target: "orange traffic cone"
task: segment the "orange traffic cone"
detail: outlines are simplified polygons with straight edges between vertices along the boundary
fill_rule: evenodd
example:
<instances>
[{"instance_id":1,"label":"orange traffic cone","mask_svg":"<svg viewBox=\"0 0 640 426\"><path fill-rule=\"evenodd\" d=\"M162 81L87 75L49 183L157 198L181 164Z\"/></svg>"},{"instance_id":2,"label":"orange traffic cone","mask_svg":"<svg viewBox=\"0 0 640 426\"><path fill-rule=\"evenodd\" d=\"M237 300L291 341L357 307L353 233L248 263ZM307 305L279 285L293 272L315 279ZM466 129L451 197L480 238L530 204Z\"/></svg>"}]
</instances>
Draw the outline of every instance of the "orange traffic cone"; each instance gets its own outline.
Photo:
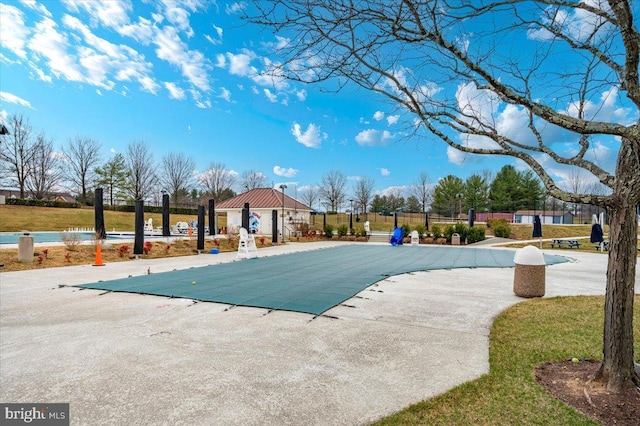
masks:
<instances>
[{"instance_id":1,"label":"orange traffic cone","mask_svg":"<svg viewBox=\"0 0 640 426\"><path fill-rule=\"evenodd\" d=\"M99 242L96 246L96 254L95 261L93 265L94 266L105 266L104 262L103 264L101 249L101 245Z\"/></svg>"}]
</instances>

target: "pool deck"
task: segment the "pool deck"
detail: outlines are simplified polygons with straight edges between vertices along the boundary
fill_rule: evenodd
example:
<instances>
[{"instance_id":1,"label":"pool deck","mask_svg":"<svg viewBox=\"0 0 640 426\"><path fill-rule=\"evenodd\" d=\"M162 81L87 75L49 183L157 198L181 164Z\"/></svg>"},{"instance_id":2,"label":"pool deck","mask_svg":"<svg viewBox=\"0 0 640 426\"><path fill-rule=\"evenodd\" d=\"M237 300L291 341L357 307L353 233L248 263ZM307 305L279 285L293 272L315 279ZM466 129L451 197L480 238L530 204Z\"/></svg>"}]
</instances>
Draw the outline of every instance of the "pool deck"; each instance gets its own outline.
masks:
<instances>
[{"instance_id":1,"label":"pool deck","mask_svg":"<svg viewBox=\"0 0 640 426\"><path fill-rule=\"evenodd\" d=\"M0 284L0 400L4 402L70 402L72 424L184 424L351 425L367 423L488 373L488 338L493 318L507 307L526 300L513 295L513 268L439 270L389 277L320 316L212 303L195 303L191 300L87 290L67 286L104 280L236 261L236 253L114 263L102 267L82 266L2 273ZM571 262L546 267L546 297L584 294L597 295L605 293L607 255L555 250L548 253L566 255ZM332 246L341 242L293 243L259 250L260 257Z\"/></svg>"}]
</instances>

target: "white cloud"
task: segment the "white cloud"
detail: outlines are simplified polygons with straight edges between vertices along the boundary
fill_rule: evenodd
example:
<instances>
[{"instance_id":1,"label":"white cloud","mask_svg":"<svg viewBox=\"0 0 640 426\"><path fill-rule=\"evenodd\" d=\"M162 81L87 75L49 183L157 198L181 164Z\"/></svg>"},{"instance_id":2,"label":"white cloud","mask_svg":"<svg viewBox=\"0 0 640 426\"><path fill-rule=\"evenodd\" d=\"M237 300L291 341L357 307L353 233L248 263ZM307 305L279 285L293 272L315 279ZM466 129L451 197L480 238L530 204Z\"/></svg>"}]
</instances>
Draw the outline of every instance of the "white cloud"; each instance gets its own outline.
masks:
<instances>
[{"instance_id":1,"label":"white cloud","mask_svg":"<svg viewBox=\"0 0 640 426\"><path fill-rule=\"evenodd\" d=\"M223 28L219 27L214 24L211 24L216 34L216 38L211 37L210 35L206 34L205 37L210 43L214 45L218 45L222 44L223 40Z\"/></svg>"},{"instance_id":2,"label":"white cloud","mask_svg":"<svg viewBox=\"0 0 640 426\"><path fill-rule=\"evenodd\" d=\"M388 176L392 173L386 168L379 168L381 176Z\"/></svg>"},{"instance_id":3,"label":"white cloud","mask_svg":"<svg viewBox=\"0 0 640 426\"><path fill-rule=\"evenodd\" d=\"M589 37L593 37L594 32L601 34L606 34L611 24L602 25L605 19L582 8L574 8L572 12L567 11L555 6L550 6L540 13L540 22L548 26L554 27L562 33L575 40L584 41ZM527 33L529 39L544 41L552 41L555 37L552 33L543 27L531 25ZM586 0L583 2L597 9L607 12L611 14L610 8L606 1L598 0Z\"/></svg>"},{"instance_id":4,"label":"white cloud","mask_svg":"<svg viewBox=\"0 0 640 426\"><path fill-rule=\"evenodd\" d=\"M235 54L228 52L226 54L226 58L228 61L228 72L233 75L254 77L257 73L257 69L251 65L251 61L256 58L256 55L248 49L243 49L243 53ZM217 58L218 62L217 66L226 66L227 61L223 61L219 58Z\"/></svg>"},{"instance_id":5,"label":"white cloud","mask_svg":"<svg viewBox=\"0 0 640 426\"><path fill-rule=\"evenodd\" d=\"M391 116L387 116L387 122L389 126L393 125L397 123L399 119L399 115L389 115Z\"/></svg>"},{"instance_id":6,"label":"white cloud","mask_svg":"<svg viewBox=\"0 0 640 426\"><path fill-rule=\"evenodd\" d=\"M33 109L29 101L28 101L13 94L6 92L4 92L0 91L0 101L7 102L20 105L28 108Z\"/></svg>"},{"instance_id":7,"label":"white cloud","mask_svg":"<svg viewBox=\"0 0 640 426\"><path fill-rule=\"evenodd\" d=\"M296 92L296 97L301 101L305 101L307 96L307 94L306 90L302 89L302 90Z\"/></svg>"},{"instance_id":8,"label":"white cloud","mask_svg":"<svg viewBox=\"0 0 640 426\"><path fill-rule=\"evenodd\" d=\"M84 78L80 69L69 51L69 43L67 37L63 34L57 31L57 25L52 19L46 18L36 24L33 37L28 41L28 47L41 57L47 59L47 64L54 75L59 78L63 78L70 81L83 82Z\"/></svg>"},{"instance_id":9,"label":"white cloud","mask_svg":"<svg viewBox=\"0 0 640 426\"><path fill-rule=\"evenodd\" d=\"M389 196L389 195L402 197L408 192L410 188L407 186L402 185L398 186L391 186L384 189L379 192L380 195L385 196Z\"/></svg>"},{"instance_id":10,"label":"white cloud","mask_svg":"<svg viewBox=\"0 0 640 426\"><path fill-rule=\"evenodd\" d=\"M116 29L129 23L128 13L132 10L132 6L130 2L111 1L102 2L98 1L68 0L62 0L63 4L70 10L77 13L83 9L90 15L92 26L96 26L99 22L106 27Z\"/></svg>"},{"instance_id":11,"label":"white cloud","mask_svg":"<svg viewBox=\"0 0 640 426\"><path fill-rule=\"evenodd\" d=\"M0 44L14 52L18 57L25 59L26 55L25 46L30 32L28 28L25 27L22 11L13 6L3 4L0 8L0 19L3 28L0 32Z\"/></svg>"},{"instance_id":12,"label":"white cloud","mask_svg":"<svg viewBox=\"0 0 640 426\"><path fill-rule=\"evenodd\" d=\"M385 117L385 113L381 111L377 111L373 114L373 118L377 121L381 121Z\"/></svg>"},{"instance_id":13,"label":"white cloud","mask_svg":"<svg viewBox=\"0 0 640 426\"><path fill-rule=\"evenodd\" d=\"M149 45L153 38L156 28L150 20L142 17L138 17L138 23L125 24L117 28L117 32L122 35L132 38L137 41L145 45Z\"/></svg>"},{"instance_id":14,"label":"white cloud","mask_svg":"<svg viewBox=\"0 0 640 426\"><path fill-rule=\"evenodd\" d=\"M42 15L49 17L51 17L52 16L48 9L42 4L37 2L35 1L37 0L20 0L22 1L20 2L29 8L38 12ZM4 20L3 23L4 25Z\"/></svg>"},{"instance_id":15,"label":"white cloud","mask_svg":"<svg viewBox=\"0 0 640 426\"><path fill-rule=\"evenodd\" d=\"M631 116L632 110L629 108L625 108L616 104L619 89L616 87L612 87L602 92L599 104L588 100L582 106L584 119L591 120L622 123L630 126L635 119ZM560 111L574 117L578 117L581 105L577 102L572 102L568 107L566 111Z\"/></svg>"},{"instance_id":16,"label":"white cloud","mask_svg":"<svg viewBox=\"0 0 640 426\"><path fill-rule=\"evenodd\" d=\"M231 102L231 92L227 89L224 87L220 87L221 94L219 95L217 96L229 102Z\"/></svg>"},{"instance_id":17,"label":"white cloud","mask_svg":"<svg viewBox=\"0 0 640 426\"><path fill-rule=\"evenodd\" d=\"M270 90L265 88L263 91L265 95L270 102L275 103L277 102L277 96L270 91Z\"/></svg>"},{"instance_id":18,"label":"white cloud","mask_svg":"<svg viewBox=\"0 0 640 426\"><path fill-rule=\"evenodd\" d=\"M193 50L189 50L187 45L180 39L174 27L166 26L155 35L153 42L157 46L156 53L158 58L166 61L178 67L182 70L182 75L188 79L190 83L204 91L208 91L210 88L207 72L210 67L208 61L201 52Z\"/></svg>"},{"instance_id":19,"label":"white cloud","mask_svg":"<svg viewBox=\"0 0 640 426\"><path fill-rule=\"evenodd\" d=\"M297 142L302 144L306 147L311 148L319 148L321 144L323 139L327 139L328 135L320 130L320 126L310 123L307 128L303 133L301 127L298 123L294 122L290 132L295 136Z\"/></svg>"},{"instance_id":20,"label":"white cloud","mask_svg":"<svg viewBox=\"0 0 640 426\"><path fill-rule=\"evenodd\" d=\"M179 87L174 83L170 82L165 82L164 84L166 89L169 91L169 97L173 99L182 100L184 100L186 97L185 91Z\"/></svg>"},{"instance_id":21,"label":"white cloud","mask_svg":"<svg viewBox=\"0 0 640 426\"><path fill-rule=\"evenodd\" d=\"M290 168L284 168L277 165L273 167L273 173L278 176L286 177L291 178L291 177L295 177L297 173L299 170L298 169Z\"/></svg>"},{"instance_id":22,"label":"white cloud","mask_svg":"<svg viewBox=\"0 0 640 426\"><path fill-rule=\"evenodd\" d=\"M355 139L359 146L383 146L387 144L387 142L393 138L393 136L388 130L380 131L374 129L368 129L362 131L356 135Z\"/></svg>"},{"instance_id":23,"label":"white cloud","mask_svg":"<svg viewBox=\"0 0 640 426\"><path fill-rule=\"evenodd\" d=\"M228 14L234 14L243 10L247 7L247 3L243 1L241 2L237 2L230 4L226 4L225 7L225 13Z\"/></svg>"}]
</instances>

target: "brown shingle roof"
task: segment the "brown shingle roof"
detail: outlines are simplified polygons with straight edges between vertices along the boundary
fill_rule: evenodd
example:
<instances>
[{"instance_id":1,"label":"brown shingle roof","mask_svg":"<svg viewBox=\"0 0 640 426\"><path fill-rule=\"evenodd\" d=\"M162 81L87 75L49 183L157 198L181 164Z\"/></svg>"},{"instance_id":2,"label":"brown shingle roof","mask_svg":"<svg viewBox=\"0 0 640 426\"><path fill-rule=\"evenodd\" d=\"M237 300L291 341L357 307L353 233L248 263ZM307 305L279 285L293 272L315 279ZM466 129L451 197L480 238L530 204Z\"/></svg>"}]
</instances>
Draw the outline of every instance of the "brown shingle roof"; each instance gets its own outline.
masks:
<instances>
[{"instance_id":1,"label":"brown shingle roof","mask_svg":"<svg viewBox=\"0 0 640 426\"><path fill-rule=\"evenodd\" d=\"M255 209L273 209L282 208L282 192L272 188L257 188L241 194L235 197L228 199L216 204L216 209L243 209L245 203L249 203L250 208ZM311 211L312 209L304 204L285 194L284 197L284 204L286 209L308 210Z\"/></svg>"}]
</instances>

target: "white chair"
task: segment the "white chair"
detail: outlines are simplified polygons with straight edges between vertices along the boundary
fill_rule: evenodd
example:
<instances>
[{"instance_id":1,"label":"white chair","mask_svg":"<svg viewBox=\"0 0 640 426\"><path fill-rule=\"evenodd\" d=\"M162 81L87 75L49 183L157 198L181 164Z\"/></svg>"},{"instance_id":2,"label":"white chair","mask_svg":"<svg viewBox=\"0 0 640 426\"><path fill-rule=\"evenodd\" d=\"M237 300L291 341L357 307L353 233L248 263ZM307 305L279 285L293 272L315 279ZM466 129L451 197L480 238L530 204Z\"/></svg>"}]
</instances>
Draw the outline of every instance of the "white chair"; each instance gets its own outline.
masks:
<instances>
[{"instance_id":1,"label":"white chair","mask_svg":"<svg viewBox=\"0 0 640 426\"><path fill-rule=\"evenodd\" d=\"M411 245L419 245L419 235L418 231L415 230L411 232Z\"/></svg>"},{"instance_id":2,"label":"white chair","mask_svg":"<svg viewBox=\"0 0 640 426\"><path fill-rule=\"evenodd\" d=\"M241 228L240 231L239 236L238 253L237 257L245 259L254 258L258 258L257 252L257 248L255 243L255 239L253 234L249 234L245 228Z\"/></svg>"},{"instance_id":3,"label":"white chair","mask_svg":"<svg viewBox=\"0 0 640 426\"><path fill-rule=\"evenodd\" d=\"M189 226L187 222L177 222L175 226L178 234L187 234L188 232Z\"/></svg>"}]
</instances>

